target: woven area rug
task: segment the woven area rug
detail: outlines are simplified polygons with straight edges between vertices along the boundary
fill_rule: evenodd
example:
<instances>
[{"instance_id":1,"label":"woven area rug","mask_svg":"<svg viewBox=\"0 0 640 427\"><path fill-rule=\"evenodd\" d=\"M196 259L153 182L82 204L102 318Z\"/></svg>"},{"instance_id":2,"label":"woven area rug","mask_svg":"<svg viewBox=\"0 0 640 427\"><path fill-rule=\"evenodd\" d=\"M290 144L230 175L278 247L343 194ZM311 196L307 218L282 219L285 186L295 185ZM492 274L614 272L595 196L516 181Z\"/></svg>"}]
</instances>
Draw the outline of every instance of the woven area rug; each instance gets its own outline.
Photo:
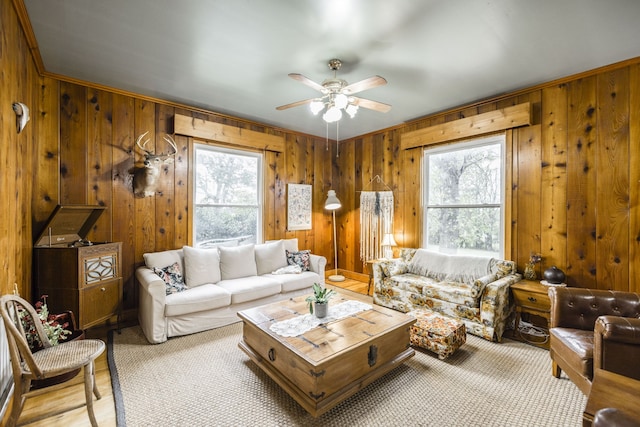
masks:
<instances>
[{"instance_id":1,"label":"woven area rug","mask_svg":"<svg viewBox=\"0 0 640 427\"><path fill-rule=\"evenodd\" d=\"M548 351L507 339L499 345L468 334L467 341L454 355L443 361L430 353L419 351L403 365L374 382L320 417L314 419L252 362L237 346L242 336L242 323L237 323L226 327L178 338L156 345L148 344L139 326L123 329L121 336L114 332L109 338L108 356L119 426L452 426L581 426L581 418L586 399L574 384L565 377L557 380L552 376Z\"/></svg>"}]
</instances>

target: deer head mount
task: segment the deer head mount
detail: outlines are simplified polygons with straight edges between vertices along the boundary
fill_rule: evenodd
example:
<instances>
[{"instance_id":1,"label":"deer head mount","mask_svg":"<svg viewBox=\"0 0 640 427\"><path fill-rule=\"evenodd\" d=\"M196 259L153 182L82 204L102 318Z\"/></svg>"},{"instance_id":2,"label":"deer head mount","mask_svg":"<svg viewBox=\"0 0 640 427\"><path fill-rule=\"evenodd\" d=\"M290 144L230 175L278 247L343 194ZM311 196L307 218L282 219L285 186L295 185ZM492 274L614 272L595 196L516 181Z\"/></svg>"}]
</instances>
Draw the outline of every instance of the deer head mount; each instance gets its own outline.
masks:
<instances>
[{"instance_id":1,"label":"deer head mount","mask_svg":"<svg viewBox=\"0 0 640 427\"><path fill-rule=\"evenodd\" d=\"M136 141L136 145L144 152L144 159L143 166L134 168L133 187L134 195L138 197L149 197L155 194L161 174L161 169L163 165L172 163L174 157L178 150L175 141L168 135L163 138L171 147L174 152L157 154L144 148L149 141L149 138L141 144L142 139L150 132L147 131L139 136Z\"/></svg>"}]
</instances>

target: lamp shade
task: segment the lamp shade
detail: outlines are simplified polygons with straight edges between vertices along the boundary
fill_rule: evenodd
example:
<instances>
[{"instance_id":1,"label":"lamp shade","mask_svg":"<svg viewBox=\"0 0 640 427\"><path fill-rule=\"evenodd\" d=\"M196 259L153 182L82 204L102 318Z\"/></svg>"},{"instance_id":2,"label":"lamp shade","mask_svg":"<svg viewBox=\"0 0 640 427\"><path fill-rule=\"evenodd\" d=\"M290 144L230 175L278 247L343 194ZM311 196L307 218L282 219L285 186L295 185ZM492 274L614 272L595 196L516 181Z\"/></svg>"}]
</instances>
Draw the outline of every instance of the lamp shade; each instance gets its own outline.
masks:
<instances>
[{"instance_id":1,"label":"lamp shade","mask_svg":"<svg viewBox=\"0 0 640 427\"><path fill-rule=\"evenodd\" d=\"M340 200L336 197L336 194L334 190L329 190L327 199L325 203L325 209L330 210L335 210L340 208L341 204Z\"/></svg>"},{"instance_id":2,"label":"lamp shade","mask_svg":"<svg viewBox=\"0 0 640 427\"><path fill-rule=\"evenodd\" d=\"M382 246L397 246L397 244L394 239L393 234L389 233L385 233L381 245Z\"/></svg>"}]
</instances>

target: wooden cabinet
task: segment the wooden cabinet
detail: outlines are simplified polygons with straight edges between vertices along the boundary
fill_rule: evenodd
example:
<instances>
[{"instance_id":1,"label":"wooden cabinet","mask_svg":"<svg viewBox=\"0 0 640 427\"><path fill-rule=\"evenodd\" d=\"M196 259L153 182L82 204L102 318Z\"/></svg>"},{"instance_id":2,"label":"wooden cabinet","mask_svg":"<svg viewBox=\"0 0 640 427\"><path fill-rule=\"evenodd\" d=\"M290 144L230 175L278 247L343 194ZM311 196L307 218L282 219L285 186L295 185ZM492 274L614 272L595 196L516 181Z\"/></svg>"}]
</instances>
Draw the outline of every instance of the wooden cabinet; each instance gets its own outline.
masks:
<instances>
[{"instance_id":1,"label":"wooden cabinet","mask_svg":"<svg viewBox=\"0 0 640 427\"><path fill-rule=\"evenodd\" d=\"M34 257L35 271L34 275L36 298L48 294L47 301L50 312L54 313L70 310L76 314L79 329L84 329L103 323L120 313L122 297L121 256L121 242L72 247L34 247Z\"/></svg>"},{"instance_id":2,"label":"wooden cabinet","mask_svg":"<svg viewBox=\"0 0 640 427\"><path fill-rule=\"evenodd\" d=\"M530 343L547 349L549 348L548 331L548 324L550 320L551 303L548 294L549 287L541 284L537 281L523 280L511 286L511 290L515 301L516 307L515 331L514 332L515 337ZM522 335L520 328L520 324L522 313L536 315L546 319L546 325L542 328L537 328L547 335L540 342L528 339Z\"/></svg>"}]
</instances>

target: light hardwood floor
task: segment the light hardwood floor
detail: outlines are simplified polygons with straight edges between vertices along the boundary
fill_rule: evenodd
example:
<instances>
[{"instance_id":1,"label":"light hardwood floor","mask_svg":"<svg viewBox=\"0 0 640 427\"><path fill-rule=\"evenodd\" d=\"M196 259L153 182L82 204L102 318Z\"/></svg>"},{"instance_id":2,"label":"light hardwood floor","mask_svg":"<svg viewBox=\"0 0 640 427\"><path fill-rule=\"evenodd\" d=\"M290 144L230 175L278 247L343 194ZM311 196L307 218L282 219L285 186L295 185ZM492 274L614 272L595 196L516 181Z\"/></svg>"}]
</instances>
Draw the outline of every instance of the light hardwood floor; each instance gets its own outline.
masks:
<instances>
[{"instance_id":1,"label":"light hardwood floor","mask_svg":"<svg viewBox=\"0 0 640 427\"><path fill-rule=\"evenodd\" d=\"M85 426L90 425L84 402L85 402L82 371L77 377L66 383L67 386L56 391L45 393L39 396L28 399L23 410L19 420L19 425L34 427L62 427ZM116 417L113 392L106 351L96 361L96 379L102 398L94 402L94 410L98 424L102 427L116 426ZM363 294L367 294L367 283L345 278L344 282L332 282L327 280L327 284L346 289ZM87 337L107 340L107 329L92 329L87 332ZM58 415L45 417L43 414L51 412L54 407Z\"/></svg>"}]
</instances>

